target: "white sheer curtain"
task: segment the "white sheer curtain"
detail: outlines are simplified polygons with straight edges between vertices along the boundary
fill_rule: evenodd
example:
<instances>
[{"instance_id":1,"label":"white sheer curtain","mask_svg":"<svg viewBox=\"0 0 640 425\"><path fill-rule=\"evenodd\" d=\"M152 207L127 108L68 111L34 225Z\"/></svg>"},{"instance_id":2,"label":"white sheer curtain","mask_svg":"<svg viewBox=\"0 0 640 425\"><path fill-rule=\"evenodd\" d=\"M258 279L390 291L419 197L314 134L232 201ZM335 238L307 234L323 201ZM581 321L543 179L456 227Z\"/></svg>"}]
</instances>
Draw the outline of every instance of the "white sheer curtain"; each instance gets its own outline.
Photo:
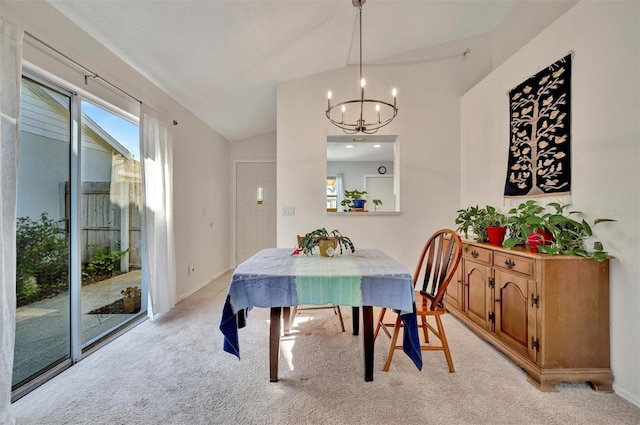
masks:
<instances>
[{"instance_id":1,"label":"white sheer curtain","mask_svg":"<svg viewBox=\"0 0 640 425\"><path fill-rule=\"evenodd\" d=\"M340 173L336 175L336 187L337 211L340 212L344 210L344 208L341 204L341 203L344 199L343 179L343 175L344 174Z\"/></svg>"},{"instance_id":2,"label":"white sheer curtain","mask_svg":"<svg viewBox=\"0 0 640 425\"><path fill-rule=\"evenodd\" d=\"M15 424L15 420L9 410L11 402L11 389L15 338L16 292L15 282L16 262L16 208L18 145L18 127L20 92L21 62L23 32L12 23L5 20L0 15L0 168L0 183L2 194L0 201L0 357L0 424Z\"/></svg>"},{"instance_id":3,"label":"white sheer curtain","mask_svg":"<svg viewBox=\"0 0 640 425\"><path fill-rule=\"evenodd\" d=\"M153 319L156 315L167 312L176 305L176 286L173 205L173 164L171 135L166 120L160 119L158 112L143 104L141 108L140 128L143 188L145 210L144 219L144 256L143 267L147 281L149 297L148 316Z\"/></svg>"}]
</instances>

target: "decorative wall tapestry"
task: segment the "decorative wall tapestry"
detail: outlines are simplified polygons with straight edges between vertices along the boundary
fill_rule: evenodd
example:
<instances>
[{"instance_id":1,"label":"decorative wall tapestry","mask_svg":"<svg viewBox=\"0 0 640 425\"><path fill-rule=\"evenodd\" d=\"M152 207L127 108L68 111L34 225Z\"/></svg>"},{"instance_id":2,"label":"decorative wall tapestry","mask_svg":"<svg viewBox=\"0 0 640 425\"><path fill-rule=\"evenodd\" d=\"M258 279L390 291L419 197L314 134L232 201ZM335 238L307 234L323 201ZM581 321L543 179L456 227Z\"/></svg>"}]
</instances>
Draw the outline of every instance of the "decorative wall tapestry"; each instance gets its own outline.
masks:
<instances>
[{"instance_id":1,"label":"decorative wall tapestry","mask_svg":"<svg viewBox=\"0 0 640 425\"><path fill-rule=\"evenodd\" d=\"M505 199L523 197L548 197L568 201L571 186L570 137L570 100L571 64L573 52L557 61L511 90L509 94L510 104L510 142L507 175L504 193Z\"/></svg>"}]
</instances>

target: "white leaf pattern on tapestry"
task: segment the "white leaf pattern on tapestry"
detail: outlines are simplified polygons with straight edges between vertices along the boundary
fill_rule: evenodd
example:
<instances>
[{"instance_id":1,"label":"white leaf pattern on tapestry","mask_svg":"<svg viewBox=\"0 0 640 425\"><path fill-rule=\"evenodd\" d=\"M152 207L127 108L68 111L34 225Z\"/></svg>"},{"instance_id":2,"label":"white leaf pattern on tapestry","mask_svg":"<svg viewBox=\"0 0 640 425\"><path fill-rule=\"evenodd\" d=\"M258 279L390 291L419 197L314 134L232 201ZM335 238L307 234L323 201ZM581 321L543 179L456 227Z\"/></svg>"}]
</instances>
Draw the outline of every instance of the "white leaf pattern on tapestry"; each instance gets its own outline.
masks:
<instances>
[{"instance_id":1,"label":"white leaf pattern on tapestry","mask_svg":"<svg viewBox=\"0 0 640 425\"><path fill-rule=\"evenodd\" d=\"M510 144L507 176L504 193L505 197L531 197L551 195L569 195L571 182L570 161L570 84L572 55L570 54L556 62L510 91Z\"/></svg>"}]
</instances>

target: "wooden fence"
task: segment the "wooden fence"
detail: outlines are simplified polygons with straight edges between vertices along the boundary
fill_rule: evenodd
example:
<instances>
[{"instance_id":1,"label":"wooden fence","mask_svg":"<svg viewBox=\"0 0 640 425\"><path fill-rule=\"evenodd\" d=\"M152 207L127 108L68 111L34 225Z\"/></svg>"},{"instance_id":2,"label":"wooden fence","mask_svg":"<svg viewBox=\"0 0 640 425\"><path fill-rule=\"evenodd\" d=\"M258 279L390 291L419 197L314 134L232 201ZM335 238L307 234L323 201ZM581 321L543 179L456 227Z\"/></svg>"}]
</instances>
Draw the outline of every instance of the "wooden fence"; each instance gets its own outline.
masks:
<instances>
[{"instance_id":1,"label":"wooden fence","mask_svg":"<svg viewBox=\"0 0 640 425\"><path fill-rule=\"evenodd\" d=\"M97 250L107 248L111 251L116 250L119 244L122 251L130 249L121 259L121 271L128 271L132 268L141 268L141 225L142 193L141 183L123 182L112 184L108 182L83 182L81 194L81 260L84 265L95 255ZM67 183L65 192L66 202L66 219L70 217L69 187Z\"/></svg>"}]
</instances>

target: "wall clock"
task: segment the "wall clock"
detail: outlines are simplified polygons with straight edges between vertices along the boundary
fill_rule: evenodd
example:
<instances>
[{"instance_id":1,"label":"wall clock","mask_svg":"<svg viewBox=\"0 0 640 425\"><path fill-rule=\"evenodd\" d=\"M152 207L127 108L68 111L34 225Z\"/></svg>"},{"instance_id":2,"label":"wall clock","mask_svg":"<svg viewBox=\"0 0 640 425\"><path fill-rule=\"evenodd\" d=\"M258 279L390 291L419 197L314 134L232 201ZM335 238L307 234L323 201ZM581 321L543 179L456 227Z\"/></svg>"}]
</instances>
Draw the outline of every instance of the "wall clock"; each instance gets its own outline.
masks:
<instances>
[{"instance_id":1,"label":"wall clock","mask_svg":"<svg viewBox=\"0 0 640 425\"><path fill-rule=\"evenodd\" d=\"M381 174L385 174L386 172L387 171L385 166L380 166L378 169L378 173Z\"/></svg>"}]
</instances>

